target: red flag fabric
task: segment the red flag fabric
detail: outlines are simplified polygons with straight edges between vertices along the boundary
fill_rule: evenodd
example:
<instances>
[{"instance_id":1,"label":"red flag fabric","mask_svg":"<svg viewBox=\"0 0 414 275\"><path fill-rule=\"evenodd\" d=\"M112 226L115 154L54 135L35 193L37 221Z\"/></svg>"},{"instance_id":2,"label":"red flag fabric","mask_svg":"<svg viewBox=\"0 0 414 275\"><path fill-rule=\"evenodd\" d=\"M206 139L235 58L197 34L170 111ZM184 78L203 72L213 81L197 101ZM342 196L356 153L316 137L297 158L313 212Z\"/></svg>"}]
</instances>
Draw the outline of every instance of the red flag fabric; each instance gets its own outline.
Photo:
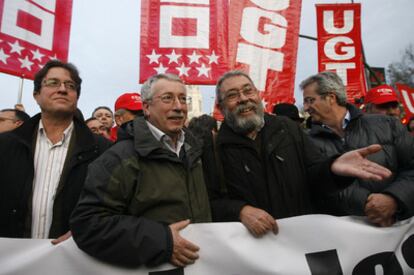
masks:
<instances>
[{"instance_id":1,"label":"red flag fabric","mask_svg":"<svg viewBox=\"0 0 414 275\"><path fill-rule=\"evenodd\" d=\"M172 0L168 1L152 0L142 0L141 12L140 67L140 84L151 76L158 73L171 73L179 75L187 84L216 84L217 79L228 70L227 27L228 5L226 0Z\"/></svg>"},{"instance_id":2,"label":"red flag fabric","mask_svg":"<svg viewBox=\"0 0 414 275\"><path fill-rule=\"evenodd\" d=\"M353 102L366 94L366 88L361 41L361 25L360 20L361 8L361 4L316 4L317 20L318 52L318 67L319 71L335 71L342 79L347 89L348 101Z\"/></svg>"},{"instance_id":3,"label":"red flag fabric","mask_svg":"<svg viewBox=\"0 0 414 275\"><path fill-rule=\"evenodd\" d=\"M407 118L410 118L414 116L414 88L412 88L407 85L399 83L395 83L397 88L400 93L400 98L402 102L406 115Z\"/></svg>"},{"instance_id":4,"label":"red flag fabric","mask_svg":"<svg viewBox=\"0 0 414 275\"><path fill-rule=\"evenodd\" d=\"M239 69L248 72L254 82L259 90L263 91L262 96L266 104L267 111L271 112L273 105L281 102L294 103L294 84L295 78L298 41L301 7L301 0L266 1L258 0L230 0L230 6L231 14L229 18L229 46L231 69Z\"/></svg>"},{"instance_id":5,"label":"red flag fabric","mask_svg":"<svg viewBox=\"0 0 414 275\"><path fill-rule=\"evenodd\" d=\"M29 79L33 79L36 72L48 61L52 59L58 59L63 61L67 61L70 30L72 7L72 0L27 1L23 0L0 0L0 72L10 74Z\"/></svg>"}]
</instances>

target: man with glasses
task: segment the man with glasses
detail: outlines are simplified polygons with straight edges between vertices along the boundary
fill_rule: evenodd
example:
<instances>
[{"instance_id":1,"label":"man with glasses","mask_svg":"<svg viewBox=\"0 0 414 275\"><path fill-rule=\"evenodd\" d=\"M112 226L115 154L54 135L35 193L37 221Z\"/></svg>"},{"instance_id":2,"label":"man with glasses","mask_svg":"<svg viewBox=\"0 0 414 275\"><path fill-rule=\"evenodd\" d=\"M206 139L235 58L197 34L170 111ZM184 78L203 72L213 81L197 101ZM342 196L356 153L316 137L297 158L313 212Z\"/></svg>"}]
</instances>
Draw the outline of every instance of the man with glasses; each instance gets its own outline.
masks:
<instances>
[{"instance_id":1,"label":"man with glasses","mask_svg":"<svg viewBox=\"0 0 414 275\"><path fill-rule=\"evenodd\" d=\"M232 71L223 75L219 80L216 87L216 96L218 104L225 118L217 138L217 142L223 168L227 192L226 197L216 199L213 205L213 220L222 221L241 221L254 236L259 237L269 232L278 233L278 227L275 219L313 213L310 195L312 191L329 192L335 191L349 183L349 179L336 175L349 176L355 176L377 180L382 179L390 175L388 170L365 159L366 155L378 151L380 147L374 146L345 154L338 158L324 159L315 149L298 124L285 117L264 114L260 96L250 77L246 73L239 71Z\"/></svg>"},{"instance_id":2,"label":"man with glasses","mask_svg":"<svg viewBox=\"0 0 414 275\"><path fill-rule=\"evenodd\" d=\"M207 192L204 181L201 157L201 144L183 127L187 117L187 104L186 87L178 76L170 74L160 74L152 77L143 84L141 94L144 117L138 117L126 125L125 130L127 134L120 137L115 145L90 165L85 187L71 220L71 226L74 239L79 247L87 253L104 261L120 265L131 266L145 265L154 266L168 261L177 266L184 266L194 263L199 256L197 245L181 237L179 231L191 223L211 221L210 209Z\"/></svg>"},{"instance_id":3,"label":"man with glasses","mask_svg":"<svg viewBox=\"0 0 414 275\"><path fill-rule=\"evenodd\" d=\"M321 208L327 210L329 214L340 215L351 215L366 216L370 222L379 226L391 226L395 221L408 218L414 215L414 140L399 121L392 116L363 114L359 109L347 102L346 89L338 75L332 72L322 72L306 79L300 85L303 90L304 108L312 117L313 124L309 133L316 146L325 156L329 157L376 143L382 145L383 150L370 157L373 161L390 169L394 175L391 179L375 183L369 180L357 180L338 194L321 197ZM386 87L379 87L377 96L369 95L370 99L374 98L379 103L389 100L396 100L395 93Z\"/></svg>"},{"instance_id":4,"label":"man with glasses","mask_svg":"<svg viewBox=\"0 0 414 275\"><path fill-rule=\"evenodd\" d=\"M0 133L1 133L13 130L20 126L26 121L30 119L29 115L23 111L22 111L15 109L4 109L0 111Z\"/></svg>"},{"instance_id":5,"label":"man with glasses","mask_svg":"<svg viewBox=\"0 0 414 275\"><path fill-rule=\"evenodd\" d=\"M42 112L26 121L23 125L11 132L0 134L0 237L30 238L53 238L53 244L70 237L69 220L72 211L76 204L87 173L87 166L110 145L104 138L93 135L84 123L74 116L76 109L81 87L81 79L76 68L71 64L54 60L49 62L35 75L33 95Z\"/></svg>"}]
</instances>

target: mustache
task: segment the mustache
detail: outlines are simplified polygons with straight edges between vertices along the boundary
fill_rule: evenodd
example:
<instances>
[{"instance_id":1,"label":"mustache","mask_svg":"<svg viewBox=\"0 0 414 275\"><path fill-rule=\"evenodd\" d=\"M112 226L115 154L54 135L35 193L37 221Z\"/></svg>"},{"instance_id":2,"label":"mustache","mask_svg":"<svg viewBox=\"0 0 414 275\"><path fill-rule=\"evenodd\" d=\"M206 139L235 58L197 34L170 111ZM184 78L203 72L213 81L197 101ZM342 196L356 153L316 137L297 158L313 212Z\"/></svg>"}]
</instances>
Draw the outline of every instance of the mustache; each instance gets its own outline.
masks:
<instances>
[{"instance_id":1,"label":"mustache","mask_svg":"<svg viewBox=\"0 0 414 275\"><path fill-rule=\"evenodd\" d=\"M248 101L248 102L241 104L237 106L236 107L233 112L234 114L238 114L242 113L245 109L250 109L250 108L255 111L258 109L258 105L252 102Z\"/></svg>"}]
</instances>

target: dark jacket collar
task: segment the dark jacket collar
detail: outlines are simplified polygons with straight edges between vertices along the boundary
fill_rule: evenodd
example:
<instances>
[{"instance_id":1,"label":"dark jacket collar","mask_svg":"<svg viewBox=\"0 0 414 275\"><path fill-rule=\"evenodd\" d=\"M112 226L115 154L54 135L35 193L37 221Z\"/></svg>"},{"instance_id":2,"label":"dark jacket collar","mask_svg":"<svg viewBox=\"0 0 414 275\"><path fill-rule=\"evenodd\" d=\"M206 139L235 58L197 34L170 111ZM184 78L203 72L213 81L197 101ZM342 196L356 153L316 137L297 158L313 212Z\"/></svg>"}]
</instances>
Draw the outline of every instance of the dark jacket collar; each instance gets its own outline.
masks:
<instances>
[{"instance_id":1,"label":"dark jacket collar","mask_svg":"<svg viewBox=\"0 0 414 275\"><path fill-rule=\"evenodd\" d=\"M118 141L129 139L134 139L134 147L140 156L147 157L161 157L170 156L177 159L175 154L163 146L162 143L155 138L148 127L145 118L141 117L136 117L132 122L127 124L124 128L124 131L120 137L118 134ZM196 158L201 155L202 149L202 144L194 138L194 136L187 130L183 128L185 135L185 139L184 148L188 158L190 159L190 164Z\"/></svg>"},{"instance_id":2,"label":"dark jacket collar","mask_svg":"<svg viewBox=\"0 0 414 275\"><path fill-rule=\"evenodd\" d=\"M28 146L32 147L35 138L37 134L38 125L41 118L41 113L38 113L13 131L10 134L16 137ZM93 143L95 143L93 135L84 122L79 120L75 115L73 119L74 123L74 130L76 137L76 144L75 148L79 149L75 151L82 151L90 149Z\"/></svg>"}]
</instances>

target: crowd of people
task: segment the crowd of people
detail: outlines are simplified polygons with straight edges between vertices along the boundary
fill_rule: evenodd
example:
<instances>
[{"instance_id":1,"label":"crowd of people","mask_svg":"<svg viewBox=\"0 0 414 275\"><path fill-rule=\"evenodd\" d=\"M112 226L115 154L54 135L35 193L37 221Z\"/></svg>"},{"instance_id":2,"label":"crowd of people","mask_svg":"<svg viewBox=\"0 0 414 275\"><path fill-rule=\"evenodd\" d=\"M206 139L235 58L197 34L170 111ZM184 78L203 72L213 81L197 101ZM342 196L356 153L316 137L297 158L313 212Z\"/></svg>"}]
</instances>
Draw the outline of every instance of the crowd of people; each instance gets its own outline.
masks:
<instances>
[{"instance_id":1,"label":"crowd of people","mask_svg":"<svg viewBox=\"0 0 414 275\"><path fill-rule=\"evenodd\" d=\"M33 96L42 111L31 118L20 109L4 109L0 113L0 237L23 238L50 238L55 245L72 236L79 248L100 260L121 266L158 265L168 262L183 267L198 260L200 247L180 235L180 231L191 223L240 221L255 238L279 232L278 219L307 214L355 215L364 216L372 226L386 227L414 215L414 139L399 120L399 104L393 88L382 85L367 92L364 112L347 102L346 91L341 79L334 73L324 72L311 76L301 83L305 110L310 116L305 123L294 104L276 104L272 114L265 114L259 92L249 75L241 71L230 71L221 76L216 85L216 101L225 119L219 126L212 116L204 115L187 122L187 97L185 84L178 76L171 74L155 74L143 84L140 93L124 93L116 100L114 110L105 106L97 107L86 121L77 106L81 91L82 80L76 67L72 64L54 60L47 63L35 76Z\"/></svg>"}]
</instances>

